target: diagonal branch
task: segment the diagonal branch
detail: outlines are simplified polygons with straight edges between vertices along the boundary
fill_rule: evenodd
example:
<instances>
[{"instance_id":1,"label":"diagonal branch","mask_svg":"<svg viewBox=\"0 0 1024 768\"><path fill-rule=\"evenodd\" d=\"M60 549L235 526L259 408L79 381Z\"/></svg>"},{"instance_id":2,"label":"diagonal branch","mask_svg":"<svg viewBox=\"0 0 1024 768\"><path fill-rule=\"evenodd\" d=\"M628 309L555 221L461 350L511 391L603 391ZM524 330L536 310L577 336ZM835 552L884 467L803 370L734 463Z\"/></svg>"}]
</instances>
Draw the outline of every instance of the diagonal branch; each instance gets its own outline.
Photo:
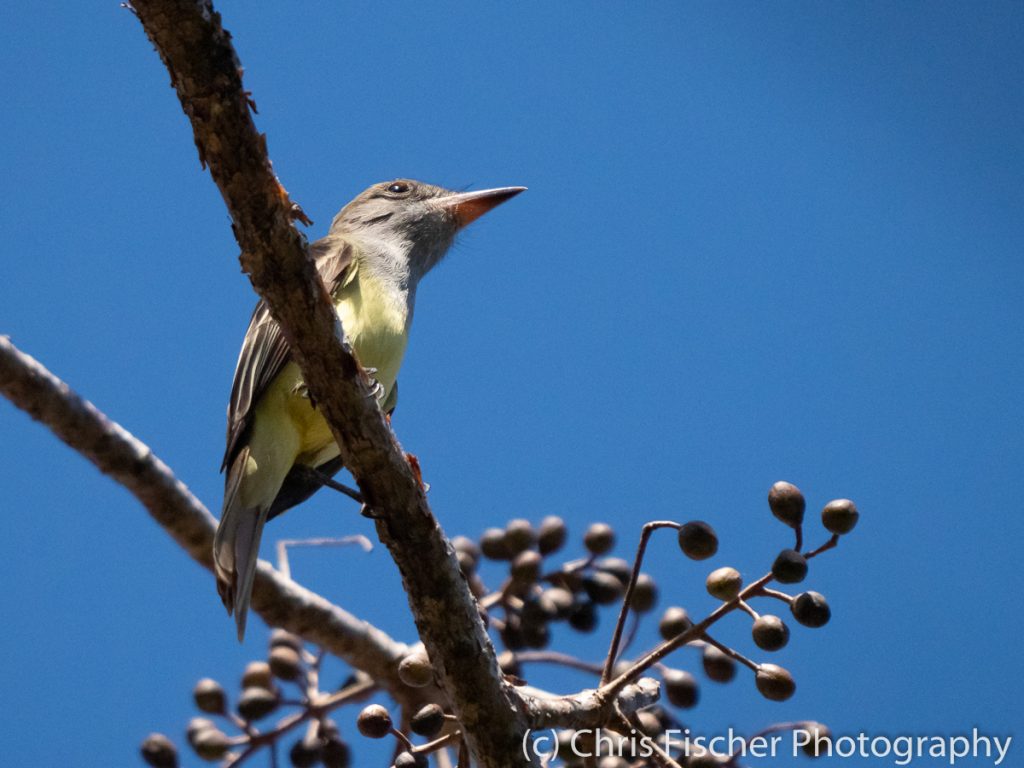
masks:
<instances>
[{"instance_id":1,"label":"diagonal branch","mask_svg":"<svg viewBox=\"0 0 1024 768\"><path fill-rule=\"evenodd\" d=\"M212 570L212 544L215 520L206 508L148 447L85 400L33 358L18 350L6 336L0 336L0 392L18 407L51 429L58 438L92 462L99 470L127 488L146 508L152 517L202 566ZM254 593L253 607L269 625L283 627L324 648L366 673L391 691L402 692L404 687L397 677L397 663L408 651L406 646L273 570L269 565L261 562Z\"/></svg>"},{"instance_id":2,"label":"diagonal branch","mask_svg":"<svg viewBox=\"0 0 1024 768\"><path fill-rule=\"evenodd\" d=\"M134 7L145 31L167 67L183 109L190 120L201 161L208 166L230 213L245 272L280 324L307 385L337 440L343 460L357 481L367 503L377 514L377 533L399 568L416 624L440 682L447 693L479 763L485 767L519 763L526 717L516 705L518 697L501 675L491 643L453 551L430 510L420 483L385 421L350 347L344 340L334 309L307 253L304 239L291 223L297 212L271 170L264 137L257 132L250 113L250 101L242 86L239 60L216 12L208 0L135 0Z\"/></svg>"},{"instance_id":3,"label":"diagonal branch","mask_svg":"<svg viewBox=\"0 0 1024 768\"><path fill-rule=\"evenodd\" d=\"M17 349L7 336L0 336L0 392L18 407L48 427L56 436L133 494L165 530L202 566L211 571L214 519L207 509L148 447L78 394L33 358ZM411 649L370 624L360 620L261 562L254 592L253 607L269 625L284 628L325 649L369 675L403 705L417 706L436 697L432 689L409 689L397 676L398 663ZM555 696L537 689L516 689L517 703L532 727L595 727L607 721L614 705L628 713L653 703L658 697L657 682L643 678L634 685L620 685L613 696L594 689L570 696Z\"/></svg>"}]
</instances>

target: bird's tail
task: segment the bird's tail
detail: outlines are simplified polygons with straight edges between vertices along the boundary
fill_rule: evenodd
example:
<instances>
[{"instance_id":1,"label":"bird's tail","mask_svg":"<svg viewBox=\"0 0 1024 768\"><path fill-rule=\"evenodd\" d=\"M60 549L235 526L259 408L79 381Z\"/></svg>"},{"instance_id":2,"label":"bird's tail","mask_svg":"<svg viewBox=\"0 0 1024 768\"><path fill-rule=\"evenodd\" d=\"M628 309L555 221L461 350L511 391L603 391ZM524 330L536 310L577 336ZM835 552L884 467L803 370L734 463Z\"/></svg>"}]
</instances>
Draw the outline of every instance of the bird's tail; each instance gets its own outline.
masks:
<instances>
[{"instance_id":1,"label":"bird's tail","mask_svg":"<svg viewBox=\"0 0 1024 768\"><path fill-rule=\"evenodd\" d=\"M214 563L218 592L229 614L234 614L239 641L243 640L256 570L262 530L267 517L267 507L263 505L252 507L243 505L240 489L250 457L249 447L245 447L239 452L228 471L221 519L214 540Z\"/></svg>"}]
</instances>

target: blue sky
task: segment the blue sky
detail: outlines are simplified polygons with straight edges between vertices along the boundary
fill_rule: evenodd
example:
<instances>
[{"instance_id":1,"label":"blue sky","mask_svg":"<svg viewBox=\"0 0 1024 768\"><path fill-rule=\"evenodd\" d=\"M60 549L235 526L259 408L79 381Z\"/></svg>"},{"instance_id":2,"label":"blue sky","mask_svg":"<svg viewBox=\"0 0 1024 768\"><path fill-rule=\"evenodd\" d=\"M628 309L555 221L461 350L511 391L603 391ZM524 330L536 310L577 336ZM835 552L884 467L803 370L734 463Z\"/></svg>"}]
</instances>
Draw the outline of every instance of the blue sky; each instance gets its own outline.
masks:
<instances>
[{"instance_id":1,"label":"blue sky","mask_svg":"<svg viewBox=\"0 0 1024 768\"><path fill-rule=\"evenodd\" d=\"M798 695L781 705L759 699L749 679L704 687L704 702L686 721L695 728L756 730L775 721L815 717L841 732L951 734L977 727L1003 736L1019 728L1020 548L1022 481L1024 171L1024 11L1019 3L447 4L222 3L279 177L323 233L336 210L368 184L402 175L454 187L523 184L530 190L472 226L421 292L394 425L403 444L421 458L435 511L449 534L474 534L514 517L566 516L577 541L588 520L613 522L627 552L648 518L708 519L723 538L717 564L757 577L790 538L768 512L764 497L773 480L788 479L806 491L810 520L830 497L854 498L862 523L838 551L815 564L807 585L828 595L835 617L824 630L800 629L777 659L798 677ZM150 445L212 509L220 508L224 410L236 354L255 297L239 268L226 211L198 158L166 72L133 17L112 2L0 10L0 170L5 181L0 229L6 248L0 291L0 330ZM121 490L6 402L0 402L4 623L0 651L9 662L0 693L13 707L0 747L10 764L132 765L147 731L182 733L194 680L210 673L233 684L246 661L264 653L265 631L259 621L241 648L206 575ZM382 551L307 551L292 561L295 577L399 637L413 636L394 566ZM265 540L373 532L345 501L325 494L271 526ZM684 562L668 536L651 549L666 604L706 611L705 565ZM556 632L554 644L595 658L604 653L611 621L591 639ZM750 650L745 621L726 621L720 638ZM582 687L585 677L553 675L552 688Z\"/></svg>"}]
</instances>

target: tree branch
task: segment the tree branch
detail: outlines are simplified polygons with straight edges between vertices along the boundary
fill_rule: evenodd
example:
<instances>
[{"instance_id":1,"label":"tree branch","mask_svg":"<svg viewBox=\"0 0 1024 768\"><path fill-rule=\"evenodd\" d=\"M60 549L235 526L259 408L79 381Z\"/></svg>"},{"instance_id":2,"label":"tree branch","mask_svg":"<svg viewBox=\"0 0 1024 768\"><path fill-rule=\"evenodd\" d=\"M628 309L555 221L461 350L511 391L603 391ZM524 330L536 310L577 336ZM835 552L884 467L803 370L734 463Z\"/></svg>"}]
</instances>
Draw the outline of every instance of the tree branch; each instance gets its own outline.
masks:
<instances>
[{"instance_id":1,"label":"tree branch","mask_svg":"<svg viewBox=\"0 0 1024 768\"><path fill-rule=\"evenodd\" d=\"M633 683L626 685L613 696L608 696L600 689L588 689L570 696L553 696L537 689L528 689L524 701L532 729L544 729L555 727L582 729L593 728L609 722L616 715L616 705L622 713L632 713L657 702L660 697L660 683L654 678L644 677Z\"/></svg>"},{"instance_id":2,"label":"tree branch","mask_svg":"<svg viewBox=\"0 0 1024 768\"><path fill-rule=\"evenodd\" d=\"M240 263L281 326L310 391L337 440L343 460L355 478L366 501L377 514L377 533L399 568L416 624L440 682L446 691L478 762L484 766L504 766L521 761L521 739L527 724L514 690L503 680L492 645L453 552L429 508L422 486L386 423L360 367L344 337L334 309L306 251L304 239L291 224L297 213L272 171L264 137L257 132L250 113L251 102L242 86L240 62L212 4L204 0L137 0L133 3L143 27L166 65L184 111L191 121L196 146L225 200L242 253Z\"/></svg>"},{"instance_id":3,"label":"tree branch","mask_svg":"<svg viewBox=\"0 0 1024 768\"><path fill-rule=\"evenodd\" d=\"M19 351L7 336L0 336L0 390L12 403L51 429L58 438L92 462L98 469L132 492L155 520L202 566L212 571L212 545L215 520L208 510L148 447L85 400L33 358ZM397 678L397 664L408 652L407 646L276 572L268 563L260 562L252 606L269 625L283 627L324 648L371 676L381 685L401 695L408 690Z\"/></svg>"}]
</instances>

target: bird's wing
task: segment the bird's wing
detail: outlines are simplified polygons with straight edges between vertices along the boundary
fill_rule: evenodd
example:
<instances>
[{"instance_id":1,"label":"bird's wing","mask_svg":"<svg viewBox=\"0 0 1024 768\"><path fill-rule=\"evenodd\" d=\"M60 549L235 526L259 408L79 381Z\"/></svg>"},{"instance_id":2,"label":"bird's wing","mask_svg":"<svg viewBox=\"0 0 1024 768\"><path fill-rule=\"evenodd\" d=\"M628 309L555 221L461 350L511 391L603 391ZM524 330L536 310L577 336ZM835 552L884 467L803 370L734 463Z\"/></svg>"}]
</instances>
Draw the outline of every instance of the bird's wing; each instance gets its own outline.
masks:
<instances>
[{"instance_id":1,"label":"bird's wing","mask_svg":"<svg viewBox=\"0 0 1024 768\"><path fill-rule=\"evenodd\" d=\"M290 360L290 348L278 324L272 317L268 307L261 299L255 307L242 346L235 370L228 410L226 448L221 471L229 466L245 443L245 438L251 425L254 407L269 385ZM329 293L333 294L348 277L353 260L352 244L338 237L326 237L310 245L310 252L314 257L317 270Z\"/></svg>"}]
</instances>

